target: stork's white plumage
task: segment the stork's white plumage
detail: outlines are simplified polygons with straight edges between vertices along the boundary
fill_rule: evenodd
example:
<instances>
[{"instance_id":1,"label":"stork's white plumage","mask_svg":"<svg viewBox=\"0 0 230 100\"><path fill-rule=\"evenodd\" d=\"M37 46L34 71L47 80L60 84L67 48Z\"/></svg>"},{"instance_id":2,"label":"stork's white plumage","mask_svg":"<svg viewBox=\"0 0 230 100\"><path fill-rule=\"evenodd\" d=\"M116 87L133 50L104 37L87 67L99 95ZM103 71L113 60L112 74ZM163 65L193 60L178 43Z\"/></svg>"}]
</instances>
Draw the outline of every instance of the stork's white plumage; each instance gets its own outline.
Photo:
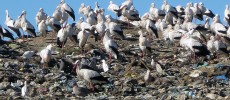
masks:
<instances>
[{"instance_id":1,"label":"stork's white plumage","mask_svg":"<svg viewBox=\"0 0 230 100\"><path fill-rule=\"evenodd\" d=\"M209 41L207 43L207 47L209 51L213 54L214 53L216 49L214 44L215 40L215 37L213 36L211 36Z\"/></svg>"},{"instance_id":2,"label":"stork's white plumage","mask_svg":"<svg viewBox=\"0 0 230 100\"><path fill-rule=\"evenodd\" d=\"M127 0L123 2L120 7L127 6L128 11L131 7L132 5L133 7L133 1L131 0Z\"/></svg>"},{"instance_id":3,"label":"stork's white plumage","mask_svg":"<svg viewBox=\"0 0 230 100\"><path fill-rule=\"evenodd\" d=\"M61 21L62 17L61 7L59 6L57 6L53 14L52 15L53 18L58 21Z\"/></svg>"},{"instance_id":4,"label":"stork's white plumage","mask_svg":"<svg viewBox=\"0 0 230 100\"><path fill-rule=\"evenodd\" d=\"M224 19L228 24L229 26L230 24L230 14L229 5L227 3L226 6L224 13Z\"/></svg>"},{"instance_id":5,"label":"stork's white plumage","mask_svg":"<svg viewBox=\"0 0 230 100\"><path fill-rule=\"evenodd\" d=\"M90 34L89 32L84 29L79 32L77 37L79 42L79 47L83 50L85 45L87 42L88 38Z\"/></svg>"},{"instance_id":6,"label":"stork's white plumage","mask_svg":"<svg viewBox=\"0 0 230 100\"><path fill-rule=\"evenodd\" d=\"M103 58L102 63L102 67L104 72L107 72L109 70L109 66Z\"/></svg>"},{"instance_id":7,"label":"stork's white plumage","mask_svg":"<svg viewBox=\"0 0 230 100\"><path fill-rule=\"evenodd\" d=\"M156 20L164 18L165 14L166 13L162 10L155 8L155 4L153 3L152 3L150 8L149 11L150 14L153 19Z\"/></svg>"},{"instance_id":8,"label":"stork's white plumage","mask_svg":"<svg viewBox=\"0 0 230 100\"><path fill-rule=\"evenodd\" d=\"M40 55L41 59L41 64L43 64L43 67L48 67L48 64L51 59L52 55L52 49L53 45L51 44L50 43L47 47L42 50L41 51L39 55Z\"/></svg>"},{"instance_id":9,"label":"stork's white plumage","mask_svg":"<svg viewBox=\"0 0 230 100\"><path fill-rule=\"evenodd\" d=\"M26 82L25 80L24 85L21 90L21 96L24 97L26 96L27 92L27 80Z\"/></svg>"},{"instance_id":10,"label":"stork's white plumage","mask_svg":"<svg viewBox=\"0 0 230 100\"><path fill-rule=\"evenodd\" d=\"M105 12L104 9L100 9L98 13L97 14L97 23L103 22L107 21L106 20L104 13Z\"/></svg>"},{"instance_id":11,"label":"stork's white plumage","mask_svg":"<svg viewBox=\"0 0 230 100\"><path fill-rule=\"evenodd\" d=\"M141 50L142 54L142 57L145 55L146 51L150 53L151 53L151 47L150 43L146 38L144 35L144 34L140 29L138 32L139 36L140 34L139 39L139 46Z\"/></svg>"},{"instance_id":12,"label":"stork's white plumage","mask_svg":"<svg viewBox=\"0 0 230 100\"><path fill-rule=\"evenodd\" d=\"M50 27L54 32L58 32L61 28L61 24L56 18L48 16L46 21L46 25L50 26Z\"/></svg>"},{"instance_id":13,"label":"stork's white plumage","mask_svg":"<svg viewBox=\"0 0 230 100\"><path fill-rule=\"evenodd\" d=\"M96 13L95 13L92 11L90 11L87 17L86 22L90 24L91 25L89 26L94 25L97 23L97 17Z\"/></svg>"},{"instance_id":14,"label":"stork's white plumage","mask_svg":"<svg viewBox=\"0 0 230 100\"><path fill-rule=\"evenodd\" d=\"M216 23L214 27L214 30L217 35L222 36L227 36L227 30L224 25L220 23Z\"/></svg>"},{"instance_id":15,"label":"stork's white plumage","mask_svg":"<svg viewBox=\"0 0 230 100\"><path fill-rule=\"evenodd\" d=\"M80 13L78 14L83 14L84 12L85 7L86 8L84 3L81 3L81 4L78 11Z\"/></svg>"},{"instance_id":16,"label":"stork's white plumage","mask_svg":"<svg viewBox=\"0 0 230 100\"><path fill-rule=\"evenodd\" d=\"M66 3L65 2L64 0L61 0L60 4L59 4L62 9L64 9L65 12L68 13L68 14L75 22L75 13L73 9Z\"/></svg>"},{"instance_id":17,"label":"stork's white plumage","mask_svg":"<svg viewBox=\"0 0 230 100\"><path fill-rule=\"evenodd\" d=\"M122 9L122 15L128 19L128 20L133 21L139 21L140 20L139 16L139 12L136 10L134 6L131 6L129 10L127 6L123 6L123 7L119 9Z\"/></svg>"},{"instance_id":18,"label":"stork's white plumage","mask_svg":"<svg viewBox=\"0 0 230 100\"><path fill-rule=\"evenodd\" d=\"M99 4L98 6L98 2L95 2L95 6L94 11L96 14L100 12L100 9L101 11Z\"/></svg>"},{"instance_id":19,"label":"stork's white plumage","mask_svg":"<svg viewBox=\"0 0 230 100\"><path fill-rule=\"evenodd\" d=\"M21 35L21 31L20 33L19 28L20 28L22 27L17 27L16 28L15 23L18 24L19 22L16 23L12 18L10 18L8 11L7 9L6 12L6 16L5 25L11 30L16 33L19 38Z\"/></svg>"},{"instance_id":20,"label":"stork's white plumage","mask_svg":"<svg viewBox=\"0 0 230 100\"><path fill-rule=\"evenodd\" d=\"M62 17L60 21L61 24L65 24L63 23L67 22L69 14L68 16L68 14L63 7L62 9L61 7Z\"/></svg>"},{"instance_id":21,"label":"stork's white plumage","mask_svg":"<svg viewBox=\"0 0 230 100\"><path fill-rule=\"evenodd\" d=\"M194 6L192 10L193 10L193 15L195 18L201 20L199 21L203 21L203 16L201 10L199 8L197 3L194 3Z\"/></svg>"},{"instance_id":22,"label":"stork's white plumage","mask_svg":"<svg viewBox=\"0 0 230 100\"><path fill-rule=\"evenodd\" d=\"M119 13L120 9L118 5L114 4L111 0L110 3L107 9L113 12L118 16L122 15Z\"/></svg>"},{"instance_id":23,"label":"stork's white plumage","mask_svg":"<svg viewBox=\"0 0 230 100\"><path fill-rule=\"evenodd\" d=\"M116 42L109 37L109 29L106 29L105 35L104 35L103 39L103 43L107 53L109 53L109 56L110 60L112 55L115 59L118 59L119 52L118 51L118 46Z\"/></svg>"},{"instance_id":24,"label":"stork's white plumage","mask_svg":"<svg viewBox=\"0 0 230 100\"><path fill-rule=\"evenodd\" d=\"M89 23L85 22L84 23L84 18L82 17L80 17L80 21L79 25L80 23L80 28L81 30L86 29L90 29L91 27L91 25Z\"/></svg>"},{"instance_id":25,"label":"stork's white plumage","mask_svg":"<svg viewBox=\"0 0 230 100\"><path fill-rule=\"evenodd\" d=\"M81 67L79 62L78 60L74 63L75 65L76 68L77 66L76 71L77 75L81 78L85 80L88 84L87 83L88 87L89 87L94 90L94 86L93 85L97 83L101 84L102 83L108 83L108 80L101 75L101 74L96 71L90 69L84 68L79 68Z\"/></svg>"},{"instance_id":26,"label":"stork's white plumage","mask_svg":"<svg viewBox=\"0 0 230 100\"><path fill-rule=\"evenodd\" d=\"M112 22L108 19L107 21L109 24L109 29L110 33L112 36L116 36L123 40L125 39L125 36L124 36L122 28L121 29L120 25L116 24L118 23Z\"/></svg>"},{"instance_id":27,"label":"stork's white plumage","mask_svg":"<svg viewBox=\"0 0 230 100\"><path fill-rule=\"evenodd\" d=\"M15 20L14 27L19 29L22 28L21 25L21 17L19 15L18 18Z\"/></svg>"},{"instance_id":28,"label":"stork's white plumage","mask_svg":"<svg viewBox=\"0 0 230 100\"><path fill-rule=\"evenodd\" d=\"M67 38L69 35L69 33L67 32L65 27L63 27L58 31L57 38L57 44L59 48L63 48L66 42L67 42Z\"/></svg>"},{"instance_id":29,"label":"stork's white plumage","mask_svg":"<svg viewBox=\"0 0 230 100\"><path fill-rule=\"evenodd\" d=\"M26 19L26 11L22 11L22 13L20 17L21 17L21 26L23 30L24 31L28 33L34 37L36 37L37 36L35 30L34 26Z\"/></svg>"},{"instance_id":30,"label":"stork's white plumage","mask_svg":"<svg viewBox=\"0 0 230 100\"><path fill-rule=\"evenodd\" d=\"M191 9L191 5L188 3L185 9L185 18L189 21L187 22L192 22L193 18L193 10Z\"/></svg>"},{"instance_id":31,"label":"stork's white plumage","mask_svg":"<svg viewBox=\"0 0 230 100\"><path fill-rule=\"evenodd\" d=\"M44 11L43 7L42 9L41 7L36 15L35 19L36 21L37 26L42 20L46 20L48 16Z\"/></svg>"},{"instance_id":32,"label":"stork's white plumage","mask_svg":"<svg viewBox=\"0 0 230 100\"><path fill-rule=\"evenodd\" d=\"M42 20L38 25L38 30L40 34L41 35L46 37L48 29L48 28L46 24L45 20Z\"/></svg>"}]
</instances>

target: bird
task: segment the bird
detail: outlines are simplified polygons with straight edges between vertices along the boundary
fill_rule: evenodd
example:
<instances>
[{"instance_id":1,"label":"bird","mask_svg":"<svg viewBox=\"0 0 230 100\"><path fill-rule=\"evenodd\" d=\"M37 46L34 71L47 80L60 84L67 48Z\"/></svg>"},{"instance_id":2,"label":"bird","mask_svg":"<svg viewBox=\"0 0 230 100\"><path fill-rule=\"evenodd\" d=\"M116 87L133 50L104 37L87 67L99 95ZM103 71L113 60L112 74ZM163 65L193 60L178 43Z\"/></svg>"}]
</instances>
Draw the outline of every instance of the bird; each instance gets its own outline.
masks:
<instances>
[{"instance_id":1,"label":"bird","mask_svg":"<svg viewBox=\"0 0 230 100\"><path fill-rule=\"evenodd\" d=\"M107 72L109 70L109 66L103 58L102 63L102 67L104 72Z\"/></svg>"},{"instance_id":2,"label":"bird","mask_svg":"<svg viewBox=\"0 0 230 100\"><path fill-rule=\"evenodd\" d=\"M130 7L133 6L133 1L131 0L127 0L123 2L120 7L121 8L124 6L126 6L128 10L132 8Z\"/></svg>"},{"instance_id":3,"label":"bird","mask_svg":"<svg viewBox=\"0 0 230 100\"><path fill-rule=\"evenodd\" d=\"M122 16L126 17L128 20L129 21L139 21L140 20L139 13L135 8L134 6L131 6L129 10L127 5L123 5L125 6L121 6L123 7L119 9L123 10L122 11Z\"/></svg>"},{"instance_id":4,"label":"bird","mask_svg":"<svg viewBox=\"0 0 230 100\"><path fill-rule=\"evenodd\" d=\"M48 67L48 64L51 59L52 55L52 51L53 45L51 44L50 43L47 47L41 50L39 56L40 54L41 59L41 63L43 66L44 67Z\"/></svg>"},{"instance_id":5,"label":"bird","mask_svg":"<svg viewBox=\"0 0 230 100\"><path fill-rule=\"evenodd\" d=\"M139 39L139 48L140 48L142 53L141 57L145 56L145 53L151 53L151 47L150 43L146 38L144 35L144 34L140 29L138 32L139 36L140 34Z\"/></svg>"},{"instance_id":6,"label":"bird","mask_svg":"<svg viewBox=\"0 0 230 100\"><path fill-rule=\"evenodd\" d=\"M155 37L158 38L159 38L157 28L153 22L149 19L148 19L144 22L146 22L146 26L145 27L149 35L150 36L152 36L149 38L153 38L153 34L155 34Z\"/></svg>"},{"instance_id":7,"label":"bird","mask_svg":"<svg viewBox=\"0 0 230 100\"><path fill-rule=\"evenodd\" d=\"M50 26L50 27L53 31L53 32L57 33L61 28L61 24L55 17L47 16L46 23L46 25Z\"/></svg>"},{"instance_id":8,"label":"bird","mask_svg":"<svg viewBox=\"0 0 230 100\"><path fill-rule=\"evenodd\" d=\"M42 20L38 25L38 30L40 34L41 35L45 37L46 37L46 36L48 32L48 28L46 24L45 20Z\"/></svg>"},{"instance_id":9,"label":"bird","mask_svg":"<svg viewBox=\"0 0 230 100\"><path fill-rule=\"evenodd\" d=\"M86 8L84 3L81 3L81 4L78 11L80 15L81 14L85 14L84 13L85 8Z\"/></svg>"},{"instance_id":10,"label":"bird","mask_svg":"<svg viewBox=\"0 0 230 100\"><path fill-rule=\"evenodd\" d=\"M36 15L35 19L36 21L37 26L42 20L46 20L48 16L44 11L43 7L42 9L41 7Z\"/></svg>"},{"instance_id":11,"label":"bird","mask_svg":"<svg viewBox=\"0 0 230 100\"><path fill-rule=\"evenodd\" d=\"M106 20L109 24L109 30L111 35L114 36L118 37L123 40L125 39L125 36L124 36L122 28L121 29L120 25L116 24L118 23L113 22L108 19Z\"/></svg>"},{"instance_id":12,"label":"bird","mask_svg":"<svg viewBox=\"0 0 230 100\"><path fill-rule=\"evenodd\" d=\"M110 35L109 30L110 29L106 29L106 31L103 38L103 42L106 52L109 53L109 58L111 61L112 56L116 59L118 59L119 54L118 50L118 46L116 42L109 37L109 33Z\"/></svg>"},{"instance_id":13,"label":"bird","mask_svg":"<svg viewBox=\"0 0 230 100\"><path fill-rule=\"evenodd\" d=\"M91 25L89 26L94 25L97 23L97 14L95 12L91 11L90 11L87 17L86 22L89 24Z\"/></svg>"},{"instance_id":14,"label":"bird","mask_svg":"<svg viewBox=\"0 0 230 100\"><path fill-rule=\"evenodd\" d=\"M226 6L224 13L224 19L228 24L229 26L230 24L230 14L229 5L227 3Z\"/></svg>"},{"instance_id":15,"label":"bird","mask_svg":"<svg viewBox=\"0 0 230 100\"><path fill-rule=\"evenodd\" d=\"M98 6L98 2L95 2L95 6L94 11L97 15L100 11L101 10L99 4Z\"/></svg>"},{"instance_id":16,"label":"bird","mask_svg":"<svg viewBox=\"0 0 230 100\"><path fill-rule=\"evenodd\" d=\"M27 80L26 82L25 80L24 85L21 90L21 96L24 97L26 96L27 92Z\"/></svg>"},{"instance_id":17,"label":"bird","mask_svg":"<svg viewBox=\"0 0 230 100\"><path fill-rule=\"evenodd\" d=\"M1 34L5 37L12 39L10 40L15 40L12 33L8 30L4 28L0 25L0 34Z\"/></svg>"},{"instance_id":18,"label":"bird","mask_svg":"<svg viewBox=\"0 0 230 100\"><path fill-rule=\"evenodd\" d=\"M105 32L106 27L105 22L102 21L102 22L97 23L96 25L92 25L90 29L91 30L95 30L97 35L99 36L95 38L95 41L98 41L98 39L102 40L103 36L103 35Z\"/></svg>"},{"instance_id":19,"label":"bird","mask_svg":"<svg viewBox=\"0 0 230 100\"><path fill-rule=\"evenodd\" d=\"M182 37L180 41L181 45L184 45L184 47L191 51L193 55L192 55L195 59L196 55L199 56L206 56L210 54L210 52L206 46L207 45L202 44L199 40L196 39L191 37L191 36L189 35L193 33L195 29L192 29L192 30L187 33L187 34Z\"/></svg>"},{"instance_id":20,"label":"bird","mask_svg":"<svg viewBox=\"0 0 230 100\"><path fill-rule=\"evenodd\" d=\"M203 16L201 10L199 8L197 3L194 3L194 6L192 10L193 10L193 16L197 19L201 21L203 21Z\"/></svg>"},{"instance_id":21,"label":"bird","mask_svg":"<svg viewBox=\"0 0 230 100\"><path fill-rule=\"evenodd\" d=\"M147 69L145 76L144 74L144 79L145 83L151 82L155 79L151 76L150 72L150 69Z\"/></svg>"},{"instance_id":22,"label":"bird","mask_svg":"<svg viewBox=\"0 0 230 100\"><path fill-rule=\"evenodd\" d=\"M65 10L65 9L61 7L60 12L61 10L62 16L60 22L62 24L64 24L66 22L67 25L68 17L69 15L68 14Z\"/></svg>"},{"instance_id":23,"label":"bird","mask_svg":"<svg viewBox=\"0 0 230 100\"><path fill-rule=\"evenodd\" d=\"M25 51L21 57L24 59L30 59L35 53L35 51Z\"/></svg>"},{"instance_id":24,"label":"bird","mask_svg":"<svg viewBox=\"0 0 230 100\"><path fill-rule=\"evenodd\" d=\"M66 26L65 26L61 28L58 32L56 40L57 45L59 48L63 48L67 41L67 38L69 34L68 33L66 30Z\"/></svg>"},{"instance_id":25,"label":"bird","mask_svg":"<svg viewBox=\"0 0 230 100\"><path fill-rule=\"evenodd\" d=\"M110 0L109 5L107 9L113 12L119 17L121 16L121 10L118 5L113 3L113 1L111 1Z\"/></svg>"},{"instance_id":26,"label":"bird","mask_svg":"<svg viewBox=\"0 0 230 100\"><path fill-rule=\"evenodd\" d=\"M18 23L12 19L9 15L9 14L8 10L4 11L6 12L6 16L5 25L11 30L16 33L18 37L21 37L21 33L19 29L19 27L17 27L16 28L15 23Z\"/></svg>"},{"instance_id":27,"label":"bird","mask_svg":"<svg viewBox=\"0 0 230 100\"><path fill-rule=\"evenodd\" d=\"M21 26L23 30L24 31L33 36L33 37L37 37L34 26L26 19L26 12L27 11L23 10L21 16L20 15L21 19Z\"/></svg>"},{"instance_id":28,"label":"bird","mask_svg":"<svg viewBox=\"0 0 230 100\"><path fill-rule=\"evenodd\" d=\"M61 7L59 6L58 5L52 15L52 17L56 20L60 22L62 18L62 16Z\"/></svg>"},{"instance_id":29,"label":"bird","mask_svg":"<svg viewBox=\"0 0 230 100\"><path fill-rule=\"evenodd\" d=\"M164 11L156 8L155 5L155 3L151 3L151 6L149 10L150 15L152 16L154 20L163 19L165 15L166 15Z\"/></svg>"},{"instance_id":30,"label":"bird","mask_svg":"<svg viewBox=\"0 0 230 100\"><path fill-rule=\"evenodd\" d=\"M74 22L75 20L75 13L73 9L66 3L65 2L64 0L61 0L60 4L59 4L62 9L64 9L64 11L66 11L73 20Z\"/></svg>"},{"instance_id":31,"label":"bird","mask_svg":"<svg viewBox=\"0 0 230 100\"><path fill-rule=\"evenodd\" d=\"M108 79L102 76L101 74L94 70L87 68L83 68L85 67L81 65L79 60L77 60L76 62L75 60L74 67L76 68L76 72L78 76L86 81L86 86L87 84L88 88L94 91L95 87L94 88L94 84L98 84L109 83Z\"/></svg>"},{"instance_id":32,"label":"bird","mask_svg":"<svg viewBox=\"0 0 230 100\"><path fill-rule=\"evenodd\" d=\"M83 51L84 51L84 47L87 42L87 40L90 34L88 31L83 28L84 29L79 32L77 37L79 42L79 46L82 50Z\"/></svg>"},{"instance_id":33,"label":"bird","mask_svg":"<svg viewBox=\"0 0 230 100\"><path fill-rule=\"evenodd\" d=\"M214 45L217 58L218 60L219 56L220 52L221 52L227 55L228 57L229 55L229 53L227 49L227 45L226 44L222 42L222 40L217 39L214 41Z\"/></svg>"}]
</instances>

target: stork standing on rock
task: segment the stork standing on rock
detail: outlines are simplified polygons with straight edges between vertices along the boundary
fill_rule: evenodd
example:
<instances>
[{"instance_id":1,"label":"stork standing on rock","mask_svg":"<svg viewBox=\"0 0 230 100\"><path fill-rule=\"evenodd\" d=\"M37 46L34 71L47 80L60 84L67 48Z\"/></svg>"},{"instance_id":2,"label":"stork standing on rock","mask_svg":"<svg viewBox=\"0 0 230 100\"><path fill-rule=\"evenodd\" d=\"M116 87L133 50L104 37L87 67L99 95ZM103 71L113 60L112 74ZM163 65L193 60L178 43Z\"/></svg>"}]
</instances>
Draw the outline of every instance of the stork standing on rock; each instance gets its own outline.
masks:
<instances>
[{"instance_id":1,"label":"stork standing on rock","mask_svg":"<svg viewBox=\"0 0 230 100\"><path fill-rule=\"evenodd\" d=\"M88 88L94 91L95 89L94 84L95 84L99 83L97 84L109 83L109 81L104 77L96 71L88 68L84 68L83 65L82 67L79 60L78 60L74 63L74 67L76 70L76 72L78 76L86 81L86 84Z\"/></svg>"}]
</instances>

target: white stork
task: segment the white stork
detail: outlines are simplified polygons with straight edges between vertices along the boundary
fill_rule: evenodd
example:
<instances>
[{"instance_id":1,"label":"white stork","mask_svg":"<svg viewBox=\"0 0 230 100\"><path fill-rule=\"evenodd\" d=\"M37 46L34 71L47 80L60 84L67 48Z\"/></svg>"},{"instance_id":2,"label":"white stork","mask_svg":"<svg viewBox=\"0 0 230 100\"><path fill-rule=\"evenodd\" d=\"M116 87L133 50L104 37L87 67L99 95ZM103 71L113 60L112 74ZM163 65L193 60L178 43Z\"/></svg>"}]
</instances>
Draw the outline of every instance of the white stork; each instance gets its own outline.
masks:
<instances>
[{"instance_id":1,"label":"white stork","mask_svg":"<svg viewBox=\"0 0 230 100\"><path fill-rule=\"evenodd\" d=\"M224 19L228 24L229 26L230 24L230 14L229 5L227 3L226 6L224 13Z\"/></svg>"},{"instance_id":2,"label":"white stork","mask_svg":"<svg viewBox=\"0 0 230 100\"><path fill-rule=\"evenodd\" d=\"M40 34L41 35L46 37L46 36L48 32L48 28L46 24L45 20L42 20L38 25L38 30Z\"/></svg>"},{"instance_id":3,"label":"white stork","mask_svg":"<svg viewBox=\"0 0 230 100\"><path fill-rule=\"evenodd\" d=\"M21 26L23 30L24 31L28 33L34 37L37 37L34 26L26 19L26 11L24 11L26 10L22 11L22 13L20 17L21 17Z\"/></svg>"},{"instance_id":4,"label":"white stork","mask_svg":"<svg viewBox=\"0 0 230 100\"><path fill-rule=\"evenodd\" d=\"M73 9L66 3L65 2L64 0L61 0L60 4L59 4L61 8L65 10L74 21L75 21L75 14Z\"/></svg>"},{"instance_id":5,"label":"white stork","mask_svg":"<svg viewBox=\"0 0 230 100\"><path fill-rule=\"evenodd\" d=\"M44 67L48 67L48 64L51 59L52 55L52 49L53 45L51 44L50 43L47 47L42 50L41 49L40 55L41 59L41 63L43 66Z\"/></svg>"},{"instance_id":6,"label":"white stork","mask_svg":"<svg viewBox=\"0 0 230 100\"><path fill-rule=\"evenodd\" d=\"M109 81L99 73L96 71L91 69L85 68L81 65L80 64L79 60L77 60L74 64L75 69L76 67L76 72L77 74L80 78L85 80L86 82L86 86L87 84L88 88L93 90L94 92L94 84L95 84L99 83L97 84L109 83Z\"/></svg>"},{"instance_id":7,"label":"white stork","mask_svg":"<svg viewBox=\"0 0 230 100\"><path fill-rule=\"evenodd\" d=\"M145 56L146 51L147 53L151 53L151 45L149 41L148 41L144 35L144 34L140 29L138 32L139 36L140 34L139 39L139 46L141 50L142 54L141 57Z\"/></svg>"},{"instance_id":8,"label":"white stork","mask_svg":"<svg viewBox=\"0 0 230 100\"><path fill-rule=\"evenodd\" d=\"M44 11L43 7L42 9L41 7L36 15L35 19L36 21L37 26L42 20L46 20L48 16Z\"/></svg>"},{"instance_id":9,"label":"white stork","mask_svg":"<svg viewBox=\"0 0 230 100\"><path fill-rule=\"evenodd\" d=\"M109 23L109 27L108 27L111 35L114 36L116 36L123 40L125 39L125 36L124 36L122 28L121 29L120 25L116 24L118 23L112 22L111 23L110 19L107 19L105 20Z\"/></svg>"},{"instance_id":10,"label":"white stork","mask_svg":"<svg viewBox=\"0 0 230 100\"><path fill-rule=\"evenodd\" d=\"M116 59L118 59L119 54L118 50L118 46L116 42L109 37L109 29L106 29L105 35L104 35L103 39L103 43L107 53L109 53L109 58L110 60L112 56Z\"/></svg>"},{"instance_id":11,"label":"white stork","mask_svg":"<svg viewBox=\"0 0 230 100\"><path fill-rule=\"evenodd\" d=\"M79 42L79 46L82 50L83 51L84 51L84 47L87 42L88 38L90 34L88 31L83 28L80 32L79 32L77 37Z\"/></svg>"},{"instance_id":12,"label":"white stork","mask_svg":"<svg viewBox=\"0 0 230 100\"><path fill-rule=\"evenodd\" d=\"M7 9L6 12L6 16L5 25L11 30L16 33L19 38L21 35L21 33L19 29L21 27L16 27L15 25L16 21L15 21L11 18L10 17ZM18 23L17 22L17 24L18 24Z\"/></svg>"}]
</instances>

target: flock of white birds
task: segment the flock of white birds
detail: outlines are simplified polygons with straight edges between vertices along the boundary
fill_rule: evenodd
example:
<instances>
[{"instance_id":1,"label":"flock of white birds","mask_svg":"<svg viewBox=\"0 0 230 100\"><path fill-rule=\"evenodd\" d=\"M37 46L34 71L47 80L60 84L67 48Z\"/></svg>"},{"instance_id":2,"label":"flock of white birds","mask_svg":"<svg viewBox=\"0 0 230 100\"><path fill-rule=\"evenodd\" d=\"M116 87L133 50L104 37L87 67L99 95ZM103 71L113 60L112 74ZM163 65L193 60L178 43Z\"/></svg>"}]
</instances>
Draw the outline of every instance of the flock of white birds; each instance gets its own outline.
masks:
<instances>
[{"instance_id":1,"label":"flock of white birds","mask_svg":"<svg viewBox=\"0 0 230 100\"><path fill-rule=\"evenodd\" d=\"M139 37L139 46L142 53L140 57L151 56L151 42L163 39L169 43L175 45L179 45L188 51L192 51L191 56L195 58L201 56L216 55L218 59L218 52L222 51L228 55L229 53L227 49L230 41L230 12L229 7L227 4L224 14L224 19L229 25L225 25L221 23L219 14L215 14L209 9L205 7L203 3L193 3L191 2L184 6L177 6L175 7L171 5L165 0L163 2L161 9L155 7L154 3L151 4L150 10L140 17L138 10L134 6L132 0L127 0L120 5L114 4L111 0L107 9L113 12L117 15L117 18L113 18L109 15L104 15L105 9L99 7L97 1L94 9L82 3L79 8L78 12L83 15L76 23L68 24L68 18L76 19L74 10L62 0L52 15L47 15L41 7L36 16L36 22L40 36L46 36L49 26L57 38L56 45L50 44L40 52L41 62L45 68L47 67L52 55L52 49L54 45L60 48L64 48L68 38L78 44L84 54L84 48L90 35L95 36L95 40L103 43L105 51L109 54L109 59L119 59L119 53L118 49L119 47L116 41L127 41L127 38L123 31L123 27L120 26L125 24L127 29L134 27L141 29L138 31ZM14 41L13 33L16 33L18 37L24 37L24 34L19 33L21 29L35 38L38 36L33 25L26 18L26 11L22 11L22 13L15 21L10 17L8 12L6 9L6 19L5 23L11 31L10 31L5 28L1 27L0 31L1 37L7 37ZM103 77L97 72L90 69L82 69L78 67L79 63L79 60L74 63L77 71L77 74L83 77L89 84L89 88L94 89L93 84L92 77ZM108 66L105 60L103 60L103 67L104 71L108 71ZM25 58L31 57L31 51L24 54ZM198 20L200 21L204 21L204 24L196 24ZM149 80L147 75L144 80ZM105 81L104 78L101 78L101 81Z\"/></svg>"}]
</instances>

